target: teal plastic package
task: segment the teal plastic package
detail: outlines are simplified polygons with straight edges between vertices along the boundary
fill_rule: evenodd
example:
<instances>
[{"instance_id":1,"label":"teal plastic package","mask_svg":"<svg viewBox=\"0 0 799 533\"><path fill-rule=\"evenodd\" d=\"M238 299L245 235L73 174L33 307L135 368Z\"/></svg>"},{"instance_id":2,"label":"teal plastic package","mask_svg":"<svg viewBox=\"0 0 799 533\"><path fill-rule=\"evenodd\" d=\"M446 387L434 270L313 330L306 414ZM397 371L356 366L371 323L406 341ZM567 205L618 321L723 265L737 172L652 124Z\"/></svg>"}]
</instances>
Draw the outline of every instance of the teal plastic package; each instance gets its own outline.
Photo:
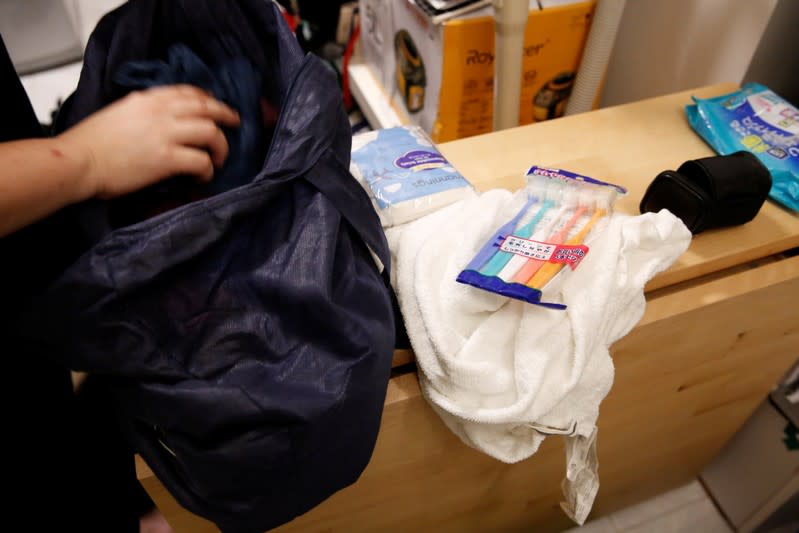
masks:
<instances>
[{"instance_id":1,"label":"teal plastic package","mask_svg":"<svg viewBox=\"0 0 799 533\"><path fill-rule=\"evenodd\" d=\"M768 168L772 176L772 188L769 194L770 198L795 211L799 211L799 110L781 97L762 84L747 83L740 90L717 97L706 99L693 98L695 104L686 106L685 110L691 127L719 154L726 155L742 150L750 151Z\"/></svg>"}]
</instances>

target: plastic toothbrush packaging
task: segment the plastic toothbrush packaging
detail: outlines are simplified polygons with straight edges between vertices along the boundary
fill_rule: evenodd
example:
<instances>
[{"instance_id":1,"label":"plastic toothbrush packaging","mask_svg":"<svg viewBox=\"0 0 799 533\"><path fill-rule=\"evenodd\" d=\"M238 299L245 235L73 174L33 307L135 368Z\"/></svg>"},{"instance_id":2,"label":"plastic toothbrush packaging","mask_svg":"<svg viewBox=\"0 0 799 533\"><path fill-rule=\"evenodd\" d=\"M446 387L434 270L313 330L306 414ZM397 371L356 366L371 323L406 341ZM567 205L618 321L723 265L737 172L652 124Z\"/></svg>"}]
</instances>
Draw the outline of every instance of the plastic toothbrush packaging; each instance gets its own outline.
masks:
<instances>
[{"instance_id":1,"label":"plastic toothbrush packaging","mask_svg":"<svg viewBox=\"0 0 799 533\"><path fill-rule=\"evenodd\" d=\"M601 231L606 218L611 214L616 199L628 191L622 187L563 170L533 166L527 171L527 186L517 193L515 204L521 206L509 220L494 232L457 278L459 282L515 299L554 309L566 309L565 305L556 301L550 288L554 279L576 269L589 250L586 242Z\"/></svg>"},{"instance_id":2,"label":"plastic toothbrush packaging","mask_svg":"<svg viewBox=\"0 0 799 533\"><path fill-rule=\"evenodd\" d=\"M694 98L694 104L685 107L688 120L693 129L720 155L726 155L742 150L750 151L769 169L773 183L768 197L795 211L799 211L799 110L765 86L755 83L747 83L739 90L725 95L708 99Z\"/></svg>"},{"instance_id":3,"label":"plastic toothbrush packaging","mask_svg":"<svg viewBox=\"0 0 799 533\"><path fill-rule=\"evenodd\" d=\"M384 228L409 222L461 199L473 192L472 186L443 156L422 129L416 126L402 126L373 131L353 136L352 144L351 172L366 190L370 197Z\"/></svg>"}]
</instances>

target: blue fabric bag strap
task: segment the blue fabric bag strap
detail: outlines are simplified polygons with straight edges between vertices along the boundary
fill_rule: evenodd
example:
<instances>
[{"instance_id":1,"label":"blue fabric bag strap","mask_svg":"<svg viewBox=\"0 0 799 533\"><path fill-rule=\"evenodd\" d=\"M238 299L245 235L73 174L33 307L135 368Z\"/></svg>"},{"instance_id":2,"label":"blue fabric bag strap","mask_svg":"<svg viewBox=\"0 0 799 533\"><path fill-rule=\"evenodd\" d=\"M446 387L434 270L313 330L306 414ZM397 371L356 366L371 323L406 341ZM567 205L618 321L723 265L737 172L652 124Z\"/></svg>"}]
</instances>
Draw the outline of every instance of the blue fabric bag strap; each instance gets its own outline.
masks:
<instances>
[{"instance_id":1,"label":"blue fabric bag strap","mask_svg":"<svg viewBox=\"0 0 799 533\"><path fill-rule=\"evenodd\" d=\"M264 167L256 180L285 181L298 177L302 177L320 191L345 218L385 267L383 273L388 277L390 262L390 252L380 221L366 192L349 173L352 132L342 106L341 94L334 73L315 56L307 55L302 65L297 69L284 103ZM350 175L350 179L330 179L330 176Z\"/></svg>"},{"instance_id":2,"label":"blue fabric bag strap","mask_svg":"<svg viewBox=\"0 0 799 533\"><path fill-rule=\"evenodd\" d=\"M379 259L384 267L382 272L388 284L390 270L390 254L385 236L381 228L381 224L367 195L353 177L351 186L341 186L326 179L318 165L305 175L305 179L324 194L356 231L362 240ZM345 172L349 171L345 168Z\"/></svg>"}]
</instances>

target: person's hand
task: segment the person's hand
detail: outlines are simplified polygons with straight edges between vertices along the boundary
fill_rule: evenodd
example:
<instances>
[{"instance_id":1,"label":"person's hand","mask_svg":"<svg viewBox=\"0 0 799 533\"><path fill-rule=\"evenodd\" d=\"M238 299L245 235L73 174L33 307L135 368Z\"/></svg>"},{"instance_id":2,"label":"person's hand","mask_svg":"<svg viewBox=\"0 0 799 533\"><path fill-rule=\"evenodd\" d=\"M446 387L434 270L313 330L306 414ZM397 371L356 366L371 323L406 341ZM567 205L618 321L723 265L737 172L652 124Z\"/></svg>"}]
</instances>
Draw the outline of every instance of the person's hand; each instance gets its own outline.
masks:
<instances>
[{"instance_id":1,"label":"person's hand","mask_svg":"<svg viewBox=\"0 0 799 533\"><path fill-rule=\"evenodd\" d=\"M66 149L82 160L85 167L83 187L87 197L111 198L135 191L175 174L189 174L206 181L212 178L215 167L221 167L227 157L229 146L219 125L231 127L239 125L239 116L235 111L198 88L187 86L172 86L155 88L132 93L84 120L59 136Z\"/></svg>"}]
</instances>

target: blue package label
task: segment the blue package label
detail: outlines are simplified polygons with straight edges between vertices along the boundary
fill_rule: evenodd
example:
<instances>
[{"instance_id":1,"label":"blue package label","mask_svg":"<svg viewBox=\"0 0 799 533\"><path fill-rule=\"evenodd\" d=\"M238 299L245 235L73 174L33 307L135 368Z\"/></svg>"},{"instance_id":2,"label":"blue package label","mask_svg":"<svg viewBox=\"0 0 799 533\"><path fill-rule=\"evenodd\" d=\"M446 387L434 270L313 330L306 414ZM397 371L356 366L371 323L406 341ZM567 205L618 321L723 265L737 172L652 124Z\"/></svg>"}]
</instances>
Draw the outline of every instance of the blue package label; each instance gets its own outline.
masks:
<instances>
[{"instance_id":1,"label":"blue package label","mask_svg":"<svg viewBox=\"0 0 799 533\"><path fill-rule=\"evenodd\" d=\"M378 207L384 209L398 203L457 188L471 187L461 174L454 169L427 137L419 127L394 127L363 134L371 137L364 144L355 148L352 153L352 161L372 191Z\"/></svg>"},{"instance_id":2,"label":"blue package label","mask_svg":"<svg viewBox=\"0 0 799 533\"><path fill-rule=\"evenodd\" d=\"M706 99L694 98L694 104L686 107L686 114L692 128L719 154L725 155L744 150L751 152L768 168L772 176L772 188L769 195L772 199L793 210L799 211L799 110L765 86L755 83L750 83L743 86L741 90L714 98Z\"/></svg>"},{"instance_id":3,"label":"blue package label","mask_svg":"<svg viewBox=\"0 0 799 533\"><path fill-rule=\"evenodd\" d=\"M421 150L413 150L398 158L395 162L395 166L402 169L411 170L424 170L436 168L440 168L448 164L445 158L436 152Z\"/></svg>"},{"instance_id":4,"label":"blue package label","mask_svg":"<svg viewBox=\"0 0 799 533\"><path fill-rule=\"evenodd\" d=\"M533 165L527 170L526 177L537 176L541 176L548 179L559 181L564 183L575 182L582 182L603 187L607 187L613 189L618 193L622 195L628 194L626 188L610 183L606 182L565 170Z\"/></svg>"}]
</instances>

